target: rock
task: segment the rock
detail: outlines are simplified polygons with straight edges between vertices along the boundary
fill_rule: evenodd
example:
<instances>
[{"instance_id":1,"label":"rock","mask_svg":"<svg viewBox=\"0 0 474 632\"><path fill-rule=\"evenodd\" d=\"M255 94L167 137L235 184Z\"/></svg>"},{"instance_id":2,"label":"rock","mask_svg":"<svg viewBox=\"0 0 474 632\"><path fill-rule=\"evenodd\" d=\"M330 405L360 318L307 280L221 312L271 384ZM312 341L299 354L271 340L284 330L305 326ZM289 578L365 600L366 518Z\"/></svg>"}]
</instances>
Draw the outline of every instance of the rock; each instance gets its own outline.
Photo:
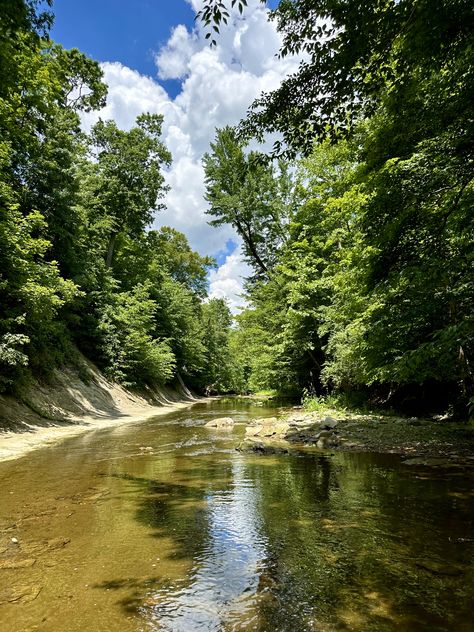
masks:
<instances>
[{"instance_id":1,"label":"rock","mask_svg":"<svg viewBox=\"0 0 474 632\"><path fill-rule=\"evenodd\" d=\"M28 603L36 599L43 587L35 585L31 585L29 586L16 586L10 587L5 590L0 592L0 605L7 603L12 603L20 601L23 603Z\"/></svg>"},{"instance_id":2,"label":"rock","mask_svg":"<svg viewBox=\"0 0 474 632\"><path fill-rule=\"evenodd\" d=\"M261 433L260 431L260 436L269 437L276 437L283 438L287 433L289 429L289 425L285 422L281 422L271 426L263 426Z\"/></svg>"},{"instance_id":3,"label":"rock","mask_svg":"<svg viewBox=\"0 0 474 632\"><path fill-rule=\"evenodd\" d=\"M13 569L28 568L34 565L37 559L31 558L21 560L17 560L13 558L11 559L6 559L0 560L0 569Z\"/></svg>"},{"instance_id":4,"label":"rock","mask_svg":"<svg viewBox=\"0 0 474 632\"><path fill-rule=\"evenodd\" d=\"M287 421L289 424L297 426L310 424L314 424L315 422L319 423L319 420L315 420L313 415L310 413L294 413L289 415Z\"/></svg>"},{"instance_id":5,"label":"rock","mask_svg":"<svg viewBox=\"0 0 474 632\"><path fill-rule=\"evenodd\" d=\"M68 544L70 543L70 539L68 538L58 537L47 541L45 549L48 551L52 551L59 550L63 548Z\"/></svg>"},{"instance_id":6,"label":"rock","mask_svg":"<svg viewBox=\"0 0 474 632\"><path fill-rule=\"evenodd\" d=\"M288 432L290 428L288 422L280 420L273 416L272 418L260 419L255 423L246 428L246 435L249 437L268 437L283 438Z\"/></svg>"},{"instance_id":7,"label":"rock","mask_svg":"<svg viewBox=\"0 0 474 632\"><path fill-rule=\"evenodd\" d=\"M255 421L260 425L268 426L270 425L274 425L279 423L279 419L276 417L271 417L267 418L261 418Z\"/></svg>"},{"instance_id":8,"label":"rock","mask_svg":"<svg viewBox=\"0 0 474 632\"><path fill-rule=\"evenodd\" d=\"M338 425L338 421L330 417L326 417L321 423L321 428L326 429L333 429Z\"/></svg>"},{"instance_id":9,"label":"rock","mask_svg":"<svg viewBox=\"0 0 474 632\"><path fill-rule=\"evenodd\" d=\"M224 418L220 418L214 419L208 422L204 425L204 427L209 428L215 428L220 429L229 428L233 426L235 422L232 418L228 417L222 417Z\"/></svg>"},{"instance_id":10,"label":"rock","mask_svg":"<svg viewBox=\"0 0 474 632\"><path fill-rule=\"evenodd\" d=\"M293 424L297 424L297 425L305 422L309 420L308 416L302 415L292 415L287 419L288 423Z\"/></svg>"},{"instance_id":11,"label":"rock","mask_svg":"<svg viewBox=\"0 0 474 632\"><path fill-rule=\"evenodd\" d=\"M236 449L237 451L246 452L252 452L260 454L288 454L289 450L283 443L258 441L254 439L245 439Z\"/></svg>"},{"instance_id":12,"label":"rock","mask_svg":"<svg viewBox=\"0 0 474 632\"><path fill-rule=\"evenodd\" d=\"M286 439L292 443L306 443L304 444L316 443L317 440L315 435L309 432L301 431L287 436Z\"/></svg>"},{"instance_id":13,"label":"rock","mask_svg":"<svg viewBox=\"0 0 474 632\"><path fill-rule=\"evenodd\" d=\"M339 443L339 439L332 434L331 432L327 431L323 431L318 435L317 442L317 447L323 449L336 447Z\"/></svg>"},{"instance_id":14,"label":"rock","mask_svg":"<svg viewBox=\"0 0 474 632\"><path fill-rule=\"evenodd\" d=\"M316 439L319 440L320 438L324 438L333 437L333 433L328 430L322 430L317 434Z\"/></svg>"},{"instance_id":15,"label":"rock","mask_svg":"<svg viewBox=\"0 0 474 632\"><path fill-rule=\"evenodd\" d=\"M19 541L18 540L16 537L12 537L11 540L12 543L17 544L18 544Z\"/></svg>"},{"instance_id":16,"label":"rock","mask_svg":"<svg viewBox=\"0 0 474 632\"><path fill-rule=\"evenodd\" d=\"M311 425L298 428L299 427L290 426L288 431L285 436L285 439L293 443L315 444L321 434L321 428L319 422L312 421ZM322 432L328 432L327 430Z\"/></svg>"}]
</instances>

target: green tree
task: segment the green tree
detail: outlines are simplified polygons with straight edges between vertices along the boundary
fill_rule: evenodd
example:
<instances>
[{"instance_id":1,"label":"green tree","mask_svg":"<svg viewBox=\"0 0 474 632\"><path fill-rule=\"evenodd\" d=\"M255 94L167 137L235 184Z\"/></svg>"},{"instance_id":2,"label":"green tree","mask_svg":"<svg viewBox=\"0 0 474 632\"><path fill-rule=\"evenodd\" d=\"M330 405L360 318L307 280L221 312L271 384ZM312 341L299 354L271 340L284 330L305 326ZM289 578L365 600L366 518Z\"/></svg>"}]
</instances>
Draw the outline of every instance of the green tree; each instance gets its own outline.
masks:
<instances>
[{"instance_id":1,"label":"green tree","mask_svg":"<svg viewBox=\"0 0 474 632\"><path fill-rule=\"evenodd\" d=\"M112 267L116 241L123 235L137 237L152 220L154 210L162 209L162 203L158 202L165 192L164 177L161 170L162 166L170 164L171 157L161 140L161 129L163 117L159 115L143 114L137 117L136 126L129 131L120 130L113 121L100 121L93 127L89 140L90 159L84 166L82 175L83 183L81 204L87 210L90 222L104 239L104 257L108 268Z\"/></svg>"},{"instance_id":2,"label":"green tree","mask_svg":"<svg viewBox=\"0 0 474 632\"><path fill-rule=\"evenodd\" d=\"M280 162L277 171L263 160L263 156L257 152L245 152L245 146L237 137L236 132L231 126L217 131L216 141L211 144L212 153L204 155L204 162L206 181L206 198L210 205L208 213L217 219L210 220L210 225L217 226L228 223L234 226L243 241L245 257L253 267L257 278L267 275L275 263L278 250L284 243L286 238L285 225L291 217L295 204L290 175L286 163Z\"/></svg>"},{"instance_id":3,"label":"green tree","mask_svg":"<svg viewBox=\"0 0 474 632\"><path fill-rule=\"evenodd\" d=\"M203 377L206 393L228 392L236 390L236 374L230 351L230 329L232 322L232 315L224 299L213 298L202 305L204 332L204 341L206 361Z\"/></svg>"},{"instance_id":4,"label":"green tree","mask_svg":"<svg viewBox=\"0 0 474 632\"><path fill-rule=\"evenodd\" d=\"M13 72L3 74L0 83L0 254L1 261L0 286L0 331L2 362L2 388L15 386L26 365L41 373L44 366L51 366L58 357L68 337L62 318L65 309L80 293L76 284L63 276L64 270L58 263L59 248L56 233L48 224L67 222L70 209L62 200L74 194L75 183L70 174L72 159L80 140L77 110L102 104L105 91L98 65L77 51L69 52L40 39L39 34L46 28L49 18L35 13L37 2L11 2L0 14L3 26L0 39L0 68L8 64ZM71 104L67 98L71 81L81 84L87 92L87 99L78 98Z\"/></svg>"},{"instance_id":5,"label":"green tree","mask_svg":"<svg viewBox=\"0 0 474 632\"><path fill-rule=\"evenodd\" d=\"M116 379L130 386L138 386L148 384L163 384L171 380L174 374L175 358L167 341L158 339L152 335L155 327L154 317L158 306L151 298L147 285L136 285L131 292L119 292L112 295L103 312L99 327L103 341L102 350L106 361L107 373Z\"/></svg>"}]
</instances>

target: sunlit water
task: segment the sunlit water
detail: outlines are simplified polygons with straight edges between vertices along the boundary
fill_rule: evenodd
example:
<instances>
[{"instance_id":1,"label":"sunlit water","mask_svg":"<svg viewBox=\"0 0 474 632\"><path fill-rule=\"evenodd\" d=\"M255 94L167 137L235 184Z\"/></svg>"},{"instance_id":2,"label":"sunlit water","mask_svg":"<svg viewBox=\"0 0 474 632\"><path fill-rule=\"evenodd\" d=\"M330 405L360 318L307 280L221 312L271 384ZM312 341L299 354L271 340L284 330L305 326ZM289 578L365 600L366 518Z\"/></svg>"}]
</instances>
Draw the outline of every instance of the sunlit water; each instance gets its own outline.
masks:
<instances>
[{"instance_id":1,"label":"sunlit water","mask_svg":"<svg viewBox=\"0 0 474 632\"><path fill-rule=\"evenodd\" d=\"M153 631L185 632L255 630L259 631L352 630L474 631L474 482L468 473L408 467L393 455L314 452L304 455L265 456L242 454L235 450L249 417L275 415L274 409L253 406L249 401L232 399L199 404L188 410L121 428L85 434L52 448L39 450L20 460L0 464L0 632ZM232 415L239 424L231 431L214 431L201 427L209 418Z\"/></svg>"}]
</instances>

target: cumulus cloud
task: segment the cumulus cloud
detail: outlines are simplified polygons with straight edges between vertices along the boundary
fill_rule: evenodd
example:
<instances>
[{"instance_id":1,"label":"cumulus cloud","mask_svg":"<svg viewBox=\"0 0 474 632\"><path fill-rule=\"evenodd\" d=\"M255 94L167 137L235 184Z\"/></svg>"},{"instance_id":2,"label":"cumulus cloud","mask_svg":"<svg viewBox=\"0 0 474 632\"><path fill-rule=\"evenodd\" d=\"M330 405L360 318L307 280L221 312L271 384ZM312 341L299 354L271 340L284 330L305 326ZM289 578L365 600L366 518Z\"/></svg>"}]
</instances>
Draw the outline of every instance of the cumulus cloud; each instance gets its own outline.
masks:
<instances>
[{"instance_id":1,"label":"cumulus cloud","mask_svg":"<svg viewBox=\"0 0 474 632\"><path fill-rule=\"evenodd\" d=\"M189 63L193 56L199 49L199 44L197 35L189 32L184 25L178 25L173 31L171 36L166 45L156 54L155 59L159 78L164 79L180 79L184 77L189 70Z\"/></svg>"},{"instance_id":2,"label":"cumulus cloud","mask_svg":"<svg viewBox=\"0 0 474 632\"><path fill-rule=\"evenodd\" d=\"M251 271L247 263L243 261L239 251L227 256L225 263L216 270L210 272L209 278L210 282L210 298L225 298L233 314L237 314L245 305L245 300L243 296L243 280L249 275Z\"/></svg>"},{"instance_id":3,"label":"cumulus cloud","mask_svg":"<svg viewBox=\"0 0 474 632\"><path fill-rule=\"evenodd\" d=\"M172 100L160 83L116 62L102 64L105 80L109 86L107 105L101 112L85 114L84 127L89 128L98 117L114 119L120 127L126 129L132 126L137 115L145 111L164 114L163 140L173 154L173 164L165 176L170 189L165 199L166 209L156 215L154 226L170 225L186 234L192 247L202 254L216 254L225 250L228 240L239 241L232 227L209 228L204 195L204 174L201 161L215 135L215 128L237 124L244 116L249 106L262 92L275 89L286 75L296 70L299 60L295 58L277 59L276 54L280 45L280 37L274 26L267 18L267 12L258 0L250 0L243 17L234 9L228 27L222 27L217 47L211 49L202 26L198 24L191 31L183 25L176 26L166 44L157 52L155 57L158 79L180 79L182 88L177 97ZM235 312L242 292L242 276L247 270L238 252L232 252L219 270L210 274L210 296L227 296ZM195 10L201 8L203 0L188 0Z\"/></svg>"}]
</instances>

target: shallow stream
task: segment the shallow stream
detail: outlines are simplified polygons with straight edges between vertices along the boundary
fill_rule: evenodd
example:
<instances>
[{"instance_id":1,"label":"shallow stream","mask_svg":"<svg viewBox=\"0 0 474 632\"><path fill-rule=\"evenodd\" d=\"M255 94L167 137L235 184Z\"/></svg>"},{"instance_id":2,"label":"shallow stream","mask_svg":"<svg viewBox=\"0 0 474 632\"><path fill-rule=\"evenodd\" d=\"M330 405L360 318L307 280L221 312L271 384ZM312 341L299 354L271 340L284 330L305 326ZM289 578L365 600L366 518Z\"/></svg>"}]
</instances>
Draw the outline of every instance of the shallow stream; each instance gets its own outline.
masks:
<instances>
[{"instance_id":1,"label":"shallow stream","mask_svg":"<svg viewBox=\"0 0 474 632\"><path fill-rule=\"evenodd\" d=\"M234 450L250 417L275 415L275 408L257 406L249 400L221 399L144 422L85 434L11 462L0 463L0 632L105 632L296 631L474 631L474 479L466 473L405 466L396 455L314 452L304 455L260 456ZM238 424L230 431L204 429L203 423L220 416L232 416Z\"/></svg>"}]
</instances>

